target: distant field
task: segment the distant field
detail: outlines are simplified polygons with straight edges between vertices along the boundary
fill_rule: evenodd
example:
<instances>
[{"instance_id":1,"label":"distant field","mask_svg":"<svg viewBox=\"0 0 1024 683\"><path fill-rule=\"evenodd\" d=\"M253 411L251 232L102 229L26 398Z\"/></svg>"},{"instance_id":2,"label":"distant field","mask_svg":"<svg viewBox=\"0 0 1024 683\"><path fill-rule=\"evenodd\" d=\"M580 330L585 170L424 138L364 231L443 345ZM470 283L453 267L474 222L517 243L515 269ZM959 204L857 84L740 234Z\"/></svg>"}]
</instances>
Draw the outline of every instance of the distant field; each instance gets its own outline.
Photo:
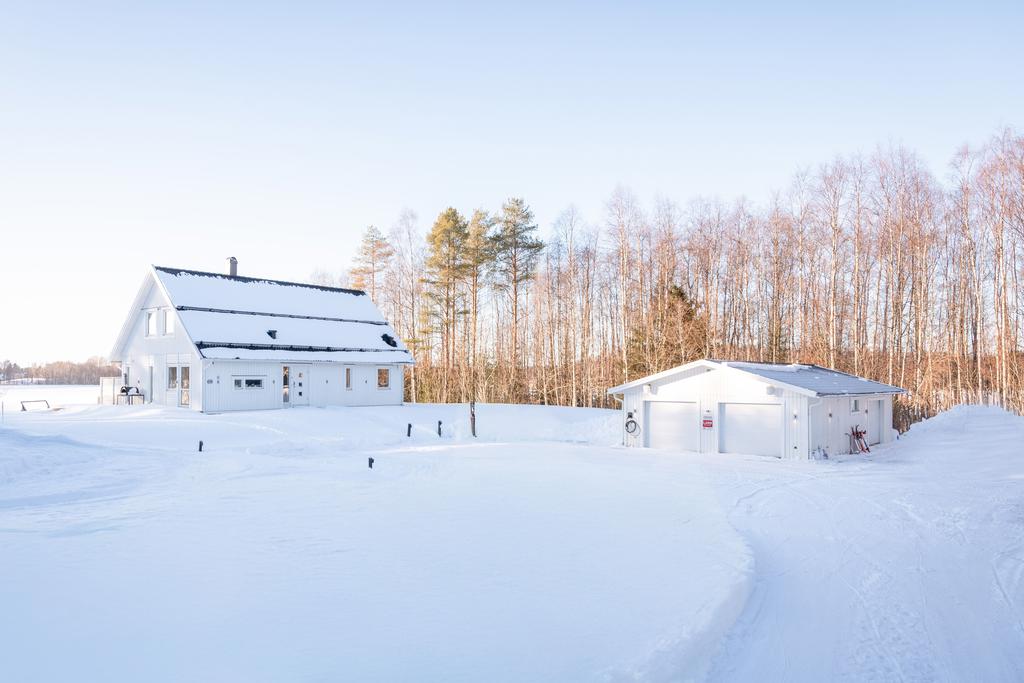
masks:
<instances>
[{"instance_id":1,"label":"distant field","mask_svg":"<svg viewBox=\"0 0 1024 683\"><path fill-rule=\"evenodd\" d=\"M52 407L59 407L77 405L94 405L98 402L99 394L99 385L0 385L0 396L6 411L21 410L20 401L46 399Z\"/></svg>"}]
</instances>

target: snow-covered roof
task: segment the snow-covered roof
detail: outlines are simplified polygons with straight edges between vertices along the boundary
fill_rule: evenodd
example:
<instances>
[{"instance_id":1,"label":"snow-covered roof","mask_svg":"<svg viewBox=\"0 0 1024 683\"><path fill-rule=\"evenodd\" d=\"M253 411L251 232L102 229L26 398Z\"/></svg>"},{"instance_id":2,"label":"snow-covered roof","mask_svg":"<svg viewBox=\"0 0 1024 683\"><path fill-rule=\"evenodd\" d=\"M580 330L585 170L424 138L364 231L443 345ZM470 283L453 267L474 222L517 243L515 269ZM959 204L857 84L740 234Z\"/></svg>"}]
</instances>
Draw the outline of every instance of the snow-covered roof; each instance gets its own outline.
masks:
<instances>
[{"instance_id":1,"label":"snow-covered roof","mask_svg":"<svg viewBox=\"0 0 1024 683\"><path fill-rule=\"evenodd\" d=\"M178 314L182 327L196 346L201 356L206 358L296 361L311 360L353 363L412 363L412 355L364 291L300 283L153 266L152 274Z\"/></svg>"},{"instance_id":2,"label":"snow-covered roof","mask_svg":"<svg viewBox=\"0 0 1024 683\"><path fill-rule=\"evenodd\" d=\"M735 361L708 360L696 361L626 383L608 390L608 394L616 394L702 366L709 370L727 368L754 375L771 383L790 388L804 394L818 396L881 394L892 394L905 393L904 389L821 366L805 364L781 364Z\"/></svg>"},{"instance_id":3,"label":"snow-covered roof","mask_svg":"<svg viewBox=\"0 0 1024 683\"><path fill-rule=\"evenodd\" d=\"M774 364L728 361L722 361L722 365L742 370L774 382L813 391L817 396L872 394L891 394L904 393L904 389L825 367L803 364Z\"/></svg>"}]
</instances>

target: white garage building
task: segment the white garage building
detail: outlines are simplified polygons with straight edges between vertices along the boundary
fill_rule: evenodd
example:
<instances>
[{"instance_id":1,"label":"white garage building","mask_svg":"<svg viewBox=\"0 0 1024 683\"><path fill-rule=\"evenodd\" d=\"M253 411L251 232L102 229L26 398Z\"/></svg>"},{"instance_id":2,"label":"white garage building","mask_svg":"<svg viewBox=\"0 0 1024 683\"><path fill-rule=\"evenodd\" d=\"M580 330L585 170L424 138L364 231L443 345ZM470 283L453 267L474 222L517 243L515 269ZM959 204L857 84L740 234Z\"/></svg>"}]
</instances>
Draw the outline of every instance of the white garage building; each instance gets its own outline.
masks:
<instances>
[{"instance_id":1,"label":"white garage building","mask_svg":"<svg viewBox=\"0 0 1024 683\"><path fill-rule=\"evenodd\" d=\"M851 428L865 431L868 445L892 441L892 398L905 390L838 371L813 365L700 360L608 389L609 394L623 396L623 445L712 453L740 453L804 459L815 453L839 454L851 452Z\"/></svg>"},{"instance_id":2,"label":"white garage building","mask_svg":"<svg viewBox=\"0 0 1024 683\"><path fill-rule=\"evenodd\" d=\"M404 396L403 369L413 362L411 354L364 291L275 280L237 276L233 259L230 275L154 266L146 273L110 355L123 371L119 381L131 394L114 398L215 412L308 406L401 404Z\"/></svg>"}]
</instances>

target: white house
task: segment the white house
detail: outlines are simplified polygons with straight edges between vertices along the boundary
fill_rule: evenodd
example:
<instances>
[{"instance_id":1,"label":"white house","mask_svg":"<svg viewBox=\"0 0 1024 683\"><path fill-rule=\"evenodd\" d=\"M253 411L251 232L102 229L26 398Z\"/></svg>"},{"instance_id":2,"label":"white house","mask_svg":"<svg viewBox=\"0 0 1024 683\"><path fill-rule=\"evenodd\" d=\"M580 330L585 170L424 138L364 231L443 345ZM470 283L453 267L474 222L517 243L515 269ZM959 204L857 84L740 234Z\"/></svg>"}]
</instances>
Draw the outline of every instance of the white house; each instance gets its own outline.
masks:
<instances>
[{"instance_id":1,"label":"white house","mask_svg":"<svg viewBox=\"0 0 1024 683\"><path fill-rule=\"evenodd\" d=\"M865 430L868 445L892 441L892 398L905 390L838 371L813 365L699 360L609 389L608 394L623 396L623 443L628 446L661 448L709 453L741 453L805 459L816 453L838 454L851 452L851 429Z\"/></svg>"},{"instance_id":2,"label":"white house","mask_svg":"<svg viewBox=\"0 0 1024 683\"><path fill-rule=\"evenodd\" d=\"M144 278L110 356L121 367L123 384L142 394L142 401L212 412L305 406L401 404L404 391L403 368L413 363L412 355L364 291L238 276L233 258L230 275L152 266Z\"/></svg>"}]
</instances>

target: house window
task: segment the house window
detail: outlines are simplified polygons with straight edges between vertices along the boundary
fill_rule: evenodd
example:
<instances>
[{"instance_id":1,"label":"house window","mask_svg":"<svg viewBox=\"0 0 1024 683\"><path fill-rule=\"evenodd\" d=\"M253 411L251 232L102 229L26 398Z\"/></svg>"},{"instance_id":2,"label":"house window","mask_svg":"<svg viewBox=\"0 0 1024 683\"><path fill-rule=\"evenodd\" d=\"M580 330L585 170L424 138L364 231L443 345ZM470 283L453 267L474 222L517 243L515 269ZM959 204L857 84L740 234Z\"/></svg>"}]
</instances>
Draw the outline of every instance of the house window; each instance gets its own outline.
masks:
<instances>
[{"instance_id":1,"label":"house window","mask_svg":"<svg viewBox=\"0 0 1024 683\"><path fill-rule=\"evenodd\" d=\"M238 390L259 390L263 388L264 384L264 380L261 378L246 378L234 378L234 388Z\"/></svg>"},{"instance_id":2,"label":"house window","mask_svg":"<svg viewBox=\"0 0 1024 683\"><path fill-rule=\"evenodd\" d=\"M178 385L178 368L175 366L170 366L166 369L168 370L167 381L167 389L177 389Z\"/></svg>"},{"instance_id":3,"label":"house window","mask_svg":"<svg viewBox=\"0 0 1024 683\"><path fill-rule=\"evenodd\" d=\"M146 336L155 336L157 333L157 321L155 312L149 311L146 314L146 325L145 332Z\"/></svg>"},{"instance_id":4,"label":"house window","mask_svg":"<svg viewBox=\"0 0 1024 683\"><path fill-rule=\"evenodd\" d=\"M860 408L859 399L851 399L850 406L851 404L851 413L859 412Z\"/></svg>"},{"instance_id":5,"label":"house window","mask_svg":"<svg viewBox=\"0 0 1024 683\"><path fill-rule=\"evenodd\" d=\"M346 367L344 371L345 379L345 390L352 390L352 368Z\"/></svg>"},{"instance_id":6,"label":"house window","mask_svg":"<svg viewBox=\"0 0 1024 683\"><path fill-rule=\"evenodd\" d=\"M379 368L377 371L377 385L379 389L387 389L390 385L390 370L387 368Z\"/></svg>"},{"instance_id":7,"label":"house window","mask_svg":"<svg viewBox=\"0 0 1024 683\"><path fill-rule=\"evenodd\" d=\"M175 330L174 325L174 319L173 312L170 308L163 311L164 333L165 335L169 335L173 334Z\"/></svg>"}]
</instances>

